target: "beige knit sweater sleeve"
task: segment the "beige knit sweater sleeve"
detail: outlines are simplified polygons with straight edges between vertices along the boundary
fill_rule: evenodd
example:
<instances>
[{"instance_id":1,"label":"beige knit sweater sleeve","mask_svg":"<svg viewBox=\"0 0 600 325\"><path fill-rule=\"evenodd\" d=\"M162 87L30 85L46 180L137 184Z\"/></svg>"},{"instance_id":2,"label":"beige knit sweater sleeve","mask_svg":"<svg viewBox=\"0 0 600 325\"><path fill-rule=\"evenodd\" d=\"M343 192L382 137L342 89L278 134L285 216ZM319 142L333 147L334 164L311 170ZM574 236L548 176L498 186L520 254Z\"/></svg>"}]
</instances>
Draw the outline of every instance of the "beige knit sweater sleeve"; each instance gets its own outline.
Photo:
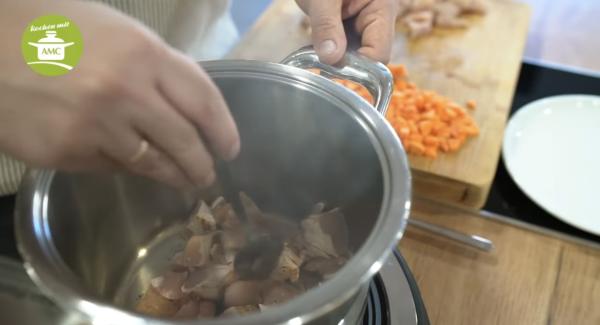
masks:
<instances>
[{"instance_id":1,"label":"beige knit sweater sleeve","mask_svg":"<svg viewBox=\"0 0 600 325\"><path fill-rule=\"evenodd\" d=\"M19 185L26 168L24 164L5 155L0 152L0 196L15 193Z\"/></svg>"},{"instance_id":2,"label":"beige knit sweater sleeve","mask_svg":"<svg viewBox=\"0 0 600 325\"><path fill-rule=\"evenodd\" d=\"M227 12L229 0L91 0L103 2L136 18L154 30L171 45L198 59L215 59L209 54L215 52L214 48L221 44L216 39L224 39L231 41L237 39L237 32L232 35L232 30L233 25ZM215 29L219 29L218 38L210 37L215 34Z\"/></svg>"},{"instance_id":3,"label":"beige knit sweater sleeve","mask_svg":"<svg viewBox=\"0 0 600 325\"><path fill-rule=\"evenodd\" d=\"M229 0L87 0L91 1L100 1L125 13L139 20L155 31L170 44L198 60L209 59L215 59L223 56L228 49L237 39L237 32L227 12ZM24 164L0 152L0 196L15 193L19 185L26 168Z\"/></svg>"}]
</instances>

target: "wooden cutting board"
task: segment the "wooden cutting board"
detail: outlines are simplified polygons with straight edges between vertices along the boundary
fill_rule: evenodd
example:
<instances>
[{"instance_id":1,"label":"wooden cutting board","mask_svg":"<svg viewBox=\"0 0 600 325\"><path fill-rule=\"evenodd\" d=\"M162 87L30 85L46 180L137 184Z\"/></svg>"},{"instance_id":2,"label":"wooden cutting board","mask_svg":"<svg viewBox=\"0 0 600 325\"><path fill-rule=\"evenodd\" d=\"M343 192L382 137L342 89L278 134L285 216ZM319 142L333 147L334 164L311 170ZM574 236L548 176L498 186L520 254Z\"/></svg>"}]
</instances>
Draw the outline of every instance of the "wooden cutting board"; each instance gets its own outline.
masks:
<instances>
[{"instance_id":1,"label":"wooden cutting board","mask_svg":"<svg viewBox=\"0 0 600 325\"><path fill-rule=\"evenodd\" d=\"M402 63L407 67L412 81L422 88L431 89L443 94L464 105L468 99L478 102L478 108L472 113L480 128L480 136L471 139L456 153L439 155L435 160L414 156L410 157L414 180L414 194L439 201L475 208L479 208L484 204L497 167L504 128L516 85L527 33L530 11L526 5L510 1L490 0L487 15L469 17L469 28L462 30L435 30L433 34L417 40L407 40L400 23L394 45L391 63ZM291 52L310 43L309 30L303 26L303 14L292 0L275 0L259 20L232 51L227 58L248 59L278 62Z\"/></svg>"}]
</instances>

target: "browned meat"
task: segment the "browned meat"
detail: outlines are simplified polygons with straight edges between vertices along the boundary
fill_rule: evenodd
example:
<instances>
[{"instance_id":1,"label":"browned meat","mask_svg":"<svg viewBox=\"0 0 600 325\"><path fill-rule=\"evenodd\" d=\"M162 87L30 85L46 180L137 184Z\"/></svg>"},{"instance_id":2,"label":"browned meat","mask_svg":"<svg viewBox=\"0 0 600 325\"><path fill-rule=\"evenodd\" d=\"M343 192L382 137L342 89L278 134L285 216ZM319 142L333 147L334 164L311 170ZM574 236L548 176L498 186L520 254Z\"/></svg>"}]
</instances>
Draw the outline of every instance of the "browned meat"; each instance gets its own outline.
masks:
<instances>
[{"instance_id":1,"label":"browned meat","mask_svg":"<svg viewBox=\"0 0 600 325\"><path fill-rule=\"evenodd\" d=\"M226 308L234 306L254 305L258 305L261 301L261 283L257 281L237 281L228 286L225 291L224 298L224 305Z\"/></svg>"},{"instance_id":2,"label":"browned meat","mask_svg":"<svg viewBox=\"0 0 600 325\"><path fill-rule=\"evenodd\" d=\"M211 249L213 245L213 240L216 233L208 233L210 234L198 235L192 236L188 241L185 247L182 258L181 264L188 267L201 267L205 265L210 262Z\"/></svg>"},{"instance_id":3,"label":"browned meat","mask_svg":"<svg viewBox=\"0 0 600 325\"><path fill-rule=\"evenodd\" d=\"M217 225L222 229L227 229L238 228L241 224L239 219L230 203L226 202L223 197L219 197L213 202L212 207L213 214L215 218Z\"/></svg>"},{"instance_id":4,"label":"browned meat","mask_svg":"<svg viewBox=\"0 0 600 325\"><path fill-rule=\"evenodd\" d=\"M308 271L304 268L301 270L300 277L298 283L299 287L300 286L306 291L310 289L319 285L323 279L321 275L316 272L312 272Z\"/></svg>"},{"instance_id":5,"label":"browned meat","mask_svg":"<svg viewBox=\"0 0 600 325\"><path fill-rule=\"evenodd\" d=\"M137 311L153 316L183 319L212 318L218 316L238 316L263 310L273 305L285 303L329 278L343 265L349 256L348 233L344 217L339 209L324 211L325 205L318 202L311 210L311 214L300 222L275 214L263 212L247 195L241 192L240 197L248 218L248 224L244 225L237 217L231 205L222 198L215 200L210 207L202 202L198 210L188 221L184 236L188 238L183 251L176 253L163 274L151 280L150 286L136 306ZM279 245L272 255L271 267L266 271L258 271L267 279L251 280L243 277L243 268L233 267L245 260L243 252L251 246L262 241L269 242L276 241ZM256 231L258 241L246 238L248 230ZM257 262L252 256L248 259L249 267L253 267ZM306 258L311 259L304 265ZM273 245L266 245L264 250Z\"/></svg>"},{"instance_id":6,"label":"browned meat","mask_svg":"<svg viewBox=\"0 0 600 325\"><path fill-rule=\"evenodd\" d=\"M300 267L303 261L303 257L286 243L280 255L278 260L277 265L272 272L270 276L271 279L277 281L287 281L294 282L298 281L300 274Z\"/></svg>"},{"instance_id":7,"label":"browned meat","mask_svg":"<svg viewBox=\"0 0 600 325\"><path fill-rule=\"evenodd\" d=\"M277 284L275 283L267 288L263 294L263 305L271 305L282 304L296 297L303 292L297 287L290 284L284 283Z\"/></svg>"},{"instance_id":8,"label":"browned meat","mask_svg":"<svg viewBox=\"0 0 600 325\"><path fill-rule=\"evenodd\" d=\"M179 305L177 301L167 299L162 295L154 288L151 286L140 299L136 306L136 310L140 313L155 317L168 317L173 315L178 311Z\"/></svg>"},{"instance_id":9,"label":"browned meat","mask_svg":"<svg viewBox=\"0 0 600 325\"><path fill-rule=\"evenodd\" d=\"M179 309L173 316L173 318L178 319L189 319L196 318L198 314L199 309L198 302L193 300L190 300L182 305Z\"/></svg>"},{"instance_id":10,"label":"browned meat","mask_svg":"<svg viewBox=\"0 0 600 325\"><path fill-rule=\"evenodd\" d=\"M188 222L187 227L192 233L196 235L200 235L215 231L216 229L216 222L214 217L210 209L203 200L196 214L191 217Z\"/></svg>"},{"instance_id":11,"label":"browned meat","mask_svg":"<svg viewBox=\"0 0 600 325\"><path fill-rule=\"evenodd\" d=\"M187 279L181 287L182 292L187 293L193 293L194 295L203 299L214 301L221 299L225 287L236 280L235 274L233 271L233 265L218 265L209 265L203 268L197 269L190 273Z\"/></svg>"},{"instance_id":12,"label":"browned meat","mask_svg":"<svg viewBox=\"0 0 600 325\"><path fill-rule=\"evenodd\" d=\"M177 300L182 298L186 295L181 291L181 286L184 282L188 276L188 272L179 272L169 271L160 276L155 278L151 280L151 285L159 294L168 299L173 300Z\"/></svg>"},{"instance_id":13,"label":"browned meat","mask_svg":"<svg viewBox=\"0 0 600 325\"><path fill-rule=\"evenodd\" d=\"M310 257L317 257L332 258L348 255L348 233L345 220L343 215L339 209L334 209L326 212L311 215L304 219L301 223L304 238L306 255Z\"/></svg>"},{"instance_id":14,"label":"browned meat","mask_svg":"<svg viewBox=\"0 0 600 325\"><path fill-rule=\"evenodd\" d=\"M198 306L198 317L201 318L212 318L216 316L216 306L214 302L205 300L200 302Z\"/></svg>"}]
</instances>

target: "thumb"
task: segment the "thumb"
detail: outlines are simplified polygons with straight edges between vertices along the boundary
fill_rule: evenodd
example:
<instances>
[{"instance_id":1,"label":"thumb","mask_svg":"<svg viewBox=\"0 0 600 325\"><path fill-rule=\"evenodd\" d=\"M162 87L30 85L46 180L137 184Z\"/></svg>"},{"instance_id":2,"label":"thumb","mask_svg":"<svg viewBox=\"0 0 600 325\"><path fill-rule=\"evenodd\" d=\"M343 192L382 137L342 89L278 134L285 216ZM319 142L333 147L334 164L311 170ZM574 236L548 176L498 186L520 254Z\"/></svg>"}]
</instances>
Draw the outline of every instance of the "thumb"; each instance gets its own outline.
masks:
<instances>
[{"instance_id":1,"label":"thumb","mask_svg":"<svg viewBox=\"0 0 600 325\"><path fill-rule=\"evenodd\" d=\"M312 41L319 58L323 63L330 64L336 64L343 56L347 46L341 14L342 4L342 0L327 0L325 1L312 1L308 13L310 19L312 30Z\"/></svg>"}]
</instances>

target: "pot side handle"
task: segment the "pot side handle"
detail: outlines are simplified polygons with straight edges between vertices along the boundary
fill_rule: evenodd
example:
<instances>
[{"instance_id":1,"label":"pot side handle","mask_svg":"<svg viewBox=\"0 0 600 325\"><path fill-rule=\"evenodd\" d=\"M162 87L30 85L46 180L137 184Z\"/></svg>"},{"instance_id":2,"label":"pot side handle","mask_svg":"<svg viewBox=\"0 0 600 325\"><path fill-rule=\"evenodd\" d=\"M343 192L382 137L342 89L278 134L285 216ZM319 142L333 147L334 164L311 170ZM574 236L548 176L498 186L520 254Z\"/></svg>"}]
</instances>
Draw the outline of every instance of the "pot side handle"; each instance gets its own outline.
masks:
<instances>
[{"instance_id":1,"label":"pot side handle","mask_svg":"<svg viewBox=\"0 0 600 325\"><path fill-rule=\"evenodd\" d=\"M322 75L328 78L333 78L346 79L357 83L363 86L370 92L374 99L374 106L379 113L385 116L391 96L393 88L393 78L391 73L385 65L367 58L353 51L346 52L339 64L335 66L328 65L320 62L315 50L312 46L307 46L293 52L280 63L304 69L309 69L314 68L320 70Z\"/></svg>"}]
</instances>

